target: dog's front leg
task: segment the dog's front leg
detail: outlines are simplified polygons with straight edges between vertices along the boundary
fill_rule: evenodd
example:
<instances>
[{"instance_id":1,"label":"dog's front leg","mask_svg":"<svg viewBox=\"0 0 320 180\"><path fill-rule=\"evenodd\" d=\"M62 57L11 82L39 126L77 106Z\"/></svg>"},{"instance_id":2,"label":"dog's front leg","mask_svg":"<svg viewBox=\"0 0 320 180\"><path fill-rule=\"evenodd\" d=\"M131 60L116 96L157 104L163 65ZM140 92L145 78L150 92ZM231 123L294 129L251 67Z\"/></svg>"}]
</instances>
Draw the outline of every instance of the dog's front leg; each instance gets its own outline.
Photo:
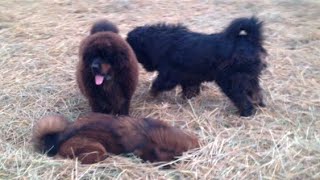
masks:
<instances>
[{"instance_id":1,"label":"dog's front leg","mask_svg":"<svg viewBox=\"0 0 320 180\"><path fill-rule=\"evenodd\" d=\"M192 99L190 98L195 97L200 94L200 84L196 84L198 85L192 85L190 86L186 85L182 85L182 97L186 99Z\"/></svg>"},{"instance_id":2,"label":"dog's front leg","mask_svg":"<svg viewBox=\"0 0 320 180\"><path fill-rule=\"evenodd\" d=\"M263 99L263 95L262 90L259 84L259 79L257 78L253 79L250 82L251 85L248 91L248 94L250 98L252 103L257 106L263 107L267 106L266 105Z\"/></svg>"},{"instance_id":3,"label":"dog's front leg","mask_svg":"<svg viewBox=\"0 0 320 180\"><path fill-rule=\"evenodd\" d=\"M246 116L251 116L255 111L254 107L247 94L247 89L246 91L248 84L248 78L245 76L239 75L235 75L228 79L223 79L217 80L218 85L219 85L222 90L229 98L234 104L238 109L240 111L240 115L243 116L248 117Z\"/></svg>"},{"instance_id":4,"label":"dog's front leg","mask_svg":"<svg viewBox=\"0 0 320 180\"><path fill-rule=\"evenodd\" d=\"M152 96L156 97L159 93L163 91L167 91L173 89L177 84L176 80L168 75L169 74L160 73L154 81L151 88L150 93Z\"/></svg>"},{"instance_id":5,"label":"dog's front leg","mask_svg":"<svg viewBox=\"0 0 320 180\"><path fill-rule=\"evenodd\" d=\"M104 113L109 114L111 112L111 108L110 105L108 105L106 101L102 100L100 101L96 99L93 99L89 100L89 103L93 112Z\"/></svg>"},{"instance_id":6,"label":"dog's front leg","mask_svg":"<svg viewBox=\"0 0 320 180\"><path fill-rule=\"evenodd\" d=\"M123 115L129 115L130 101L129 99L126 99L121 106L118 112L114 113L116 114Z\"/></svg>"}]
</instances>

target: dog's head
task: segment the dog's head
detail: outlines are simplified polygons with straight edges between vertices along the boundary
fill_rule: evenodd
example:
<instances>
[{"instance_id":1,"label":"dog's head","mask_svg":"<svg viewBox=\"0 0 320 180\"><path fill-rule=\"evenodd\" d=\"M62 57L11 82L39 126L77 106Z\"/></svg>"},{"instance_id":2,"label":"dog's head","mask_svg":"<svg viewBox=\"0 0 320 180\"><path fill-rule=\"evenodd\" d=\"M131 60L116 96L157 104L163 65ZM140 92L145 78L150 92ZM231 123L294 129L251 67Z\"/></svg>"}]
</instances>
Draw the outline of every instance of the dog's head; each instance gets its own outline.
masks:
<instances>
[{"instance_id":1,"label":"dog's head","mask_svg":"<svg viewBox=\"0 0 320 180\"><path fill-rule=\"evenodd\" d=\"M100 32L93 35L88 36L87 38L82 41L80 48L80 56L82 60L82 66L85 70L88 75L92 74L94 77L96 85L100 85L115 78L115 74L122 71L130 63L128 59L128 54L129 49L125 41L118 35L114 33L104 32Z\"/></svg>"},{"instance_id":2,"label":"dog's head","mask_svg":"<svg viewBox=\"0 0 320 180\"><path fill-rule=\"evenodd\" d=\"M144 153L141 155L142 159L147 160L151 162L158 161L168 161L172 160L176 158L176 156L181 156L183 152L199 147L199 143L197 138L195 135L187 133L175 127L170 126L163 122L159 120L145 119L148 123L147 135L149 142L144 149Z\"/></svg>"}]
</instances>

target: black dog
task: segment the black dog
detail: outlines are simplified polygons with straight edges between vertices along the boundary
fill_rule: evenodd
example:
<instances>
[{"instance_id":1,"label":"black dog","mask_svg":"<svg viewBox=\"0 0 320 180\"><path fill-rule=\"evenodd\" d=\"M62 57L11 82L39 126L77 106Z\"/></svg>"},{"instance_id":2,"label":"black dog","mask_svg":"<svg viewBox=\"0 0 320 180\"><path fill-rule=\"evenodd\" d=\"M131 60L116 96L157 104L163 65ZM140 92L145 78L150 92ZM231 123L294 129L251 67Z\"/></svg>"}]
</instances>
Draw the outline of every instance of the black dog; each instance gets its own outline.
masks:
<instances>
[{"instance_id":1,"label":"black dog","mask_svg":"<svg viewBox=\"0 0 320 180\"><path fill-rule=\"evenodd\" d=\"M139 62L142 64L147 71L158 71L159 74L152 84L151 92L155 97L159 92L172 89L177 85L181 85L184 98L192 98L200 93L200 84L205 81L211 81L215 80L222 90L232 101L240 111L241 116L251 116L254 112L254 104L265 107L259 84L259 77L262 71L266 66L264 58L267 53L262 46L263 41L262 30L263 23L254 17L251 18L239 18L234 20L225 30L220 33L214 34L204 34L190 31L188 28L180 24L175 25L171 24L162 24L148 25L136 28L128 34L127 40L135 52Z\"/></svg>"}]
</instances>

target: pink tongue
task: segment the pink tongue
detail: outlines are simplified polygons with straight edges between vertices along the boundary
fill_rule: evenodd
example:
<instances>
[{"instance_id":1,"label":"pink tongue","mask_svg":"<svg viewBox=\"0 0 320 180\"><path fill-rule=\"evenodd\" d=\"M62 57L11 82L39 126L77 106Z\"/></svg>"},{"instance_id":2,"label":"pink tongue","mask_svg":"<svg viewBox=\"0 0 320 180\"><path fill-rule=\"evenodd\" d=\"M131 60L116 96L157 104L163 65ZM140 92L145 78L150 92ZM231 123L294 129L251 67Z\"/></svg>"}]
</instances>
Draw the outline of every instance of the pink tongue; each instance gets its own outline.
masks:
<instances>
[{"instance_id":1,"label":"pink tongue","mask_svg":"<svg viewBox=\"0 0 320 180\"><path fill-rule=\"evenodd\" d=\"M95 77L95 81L96 85L101 85L103 83L104 79L104 77L100 75L96 75Z\"/></svg>"}]
</instances>

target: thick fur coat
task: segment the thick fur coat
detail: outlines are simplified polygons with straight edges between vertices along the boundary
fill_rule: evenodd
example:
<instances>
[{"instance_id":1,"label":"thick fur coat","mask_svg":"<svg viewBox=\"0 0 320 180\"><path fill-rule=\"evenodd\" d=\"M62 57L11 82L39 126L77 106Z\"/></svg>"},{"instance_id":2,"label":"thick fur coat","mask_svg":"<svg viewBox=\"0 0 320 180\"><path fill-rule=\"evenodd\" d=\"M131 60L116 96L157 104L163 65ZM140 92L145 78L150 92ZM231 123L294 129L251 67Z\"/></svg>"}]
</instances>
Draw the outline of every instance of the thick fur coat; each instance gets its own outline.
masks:
<instances>
[{"instance_id":1,"label":"thick fur coat","mask_svg":"<svg viewBox=\"0 0 320 180\"><path fill-rule=\"evenodd\" d=\"M132 47L136 54L138 60L148 72L158 71L158 76L154 81L151 88L151 94L155 96L160 92L170 90L179 84L182 88L182 93L185 98L191 98L200 94L200 86L202 82L209 81L215 81L221 89L235 105L239 109L241 116L249 116L253 114L255 109L254 105L264 106L259 80L260 73L266 66L264 59L267 53L263 47L262 24L257 18L238 18L231 22L228 27L219 33L209 34L200 33L191 31L187 27L180 24L163 24L147 25L136 28L129 32L127 37L127 41Z\"/></svg>"},{"instance_id":2,"label":"thick fur coat","mask_svg":"<svg viewBox=\"0 0 320 180\"><path fill-rule=\"evenodd\" d=\"M115 116L98 113L91 113L77 119L75 122L69 122L65 117L58 115L47 116L39 120L34 127L33 136L33 140L36 150L51 156L59 155L65 158L78 158L82 163L87 164L95 163L104 160L109 154L119 154L132 153L145 161L155 162L160 161L169 161L174 159L178 156L182 155L182 153L191 149L199 147L197 138L193 135L171 126L160 120L147 118L139 119L126 116Z\"/></svg>"},{"instance_id":3,"label":"thick fur coat","mask_svg":"<svg viewBox=\"0 0 320 180\"><path fill-rule=\"evenodd\" d=\"M130 102L138 82L138 66L135 54L126 41L122 39L120 35L118 35L118 28L110 22L106 20L99 20L91 28L91 34L84 39L80 44L79 59L76 76L77 76L77 82L81 92L88 100L91 107L94 112L128 115L129 111Z\"/></svg>"}]
</instances>

